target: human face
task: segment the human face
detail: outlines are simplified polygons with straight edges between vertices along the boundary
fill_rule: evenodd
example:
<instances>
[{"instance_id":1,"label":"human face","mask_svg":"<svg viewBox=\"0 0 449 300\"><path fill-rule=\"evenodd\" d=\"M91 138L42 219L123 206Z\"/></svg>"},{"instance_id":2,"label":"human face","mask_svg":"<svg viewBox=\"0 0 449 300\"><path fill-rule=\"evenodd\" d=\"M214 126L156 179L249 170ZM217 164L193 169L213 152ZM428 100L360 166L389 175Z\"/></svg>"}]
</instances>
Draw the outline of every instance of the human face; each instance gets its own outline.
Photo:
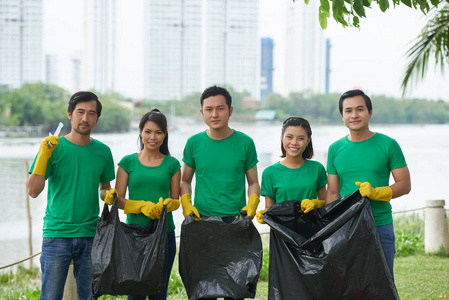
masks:
<instances>
[{"instance_id":1,"label":"human face","mask_svg":"<svg viewBox=\"0 0 449 300\"><path fill-rule=\"evenodd\" d=\"M142 142L144 146L144 149L147 149L152 151L156 150L158 151L162 144L166 135L162 130L158 124L152 121L147 121L144 126L141 132Z\"/></svg>"},{"instance_id":2,"label":"human face","mask_svg":"<svg viewBox=\"0 0 449 300\"><path fill-rule=\"evenodd\" d=\"M285 130L284 134L282 136L282 144L284 148L286 153L286 157L302 157L303 153L307 147L310 141L306 131L303 127L299 126L288 126Z\"/></svg>"},{"instance_id":3,"label":"human face","mask_svg":"<svg viewBox=\"0 0 449 300\"><path fill-rule=\"evenodd\" d=\"M97 104L95 100L91 100L93 101L81 102L77 103L72 113L68 112L68 117L71 122L72 130L81 135L90 135L91 131L95 128L98 120L97 109Z\"/></svg>"},{"instance_id":4,"label":"human face","mask_svg":"<svg viewBox=\"0 0 449 300\"><path fill-rule=\"evenodd\" d=\"M344 99L342 105L342 118L346 126L352 131L358 131L369 130L369 121L372 115L372 111L370 112L368 111L365 100L362 96L358 95L356 96Z\"/></svg>"},{"instance_id":5,"label":"human face","mask_svg":"<svg viewBox=\"0 0 449 300\"><path fill-rule=\"evenodd\" d=\"M228 128L229 119L232 114L233 108L231 107L229 108L223 95L218 95L216 96L212 96L207 98L203 100L203 106L201 110L200 110L203 116L204 121L208 125L210 129L217 130Z\"/></svg>"}]
</instances>

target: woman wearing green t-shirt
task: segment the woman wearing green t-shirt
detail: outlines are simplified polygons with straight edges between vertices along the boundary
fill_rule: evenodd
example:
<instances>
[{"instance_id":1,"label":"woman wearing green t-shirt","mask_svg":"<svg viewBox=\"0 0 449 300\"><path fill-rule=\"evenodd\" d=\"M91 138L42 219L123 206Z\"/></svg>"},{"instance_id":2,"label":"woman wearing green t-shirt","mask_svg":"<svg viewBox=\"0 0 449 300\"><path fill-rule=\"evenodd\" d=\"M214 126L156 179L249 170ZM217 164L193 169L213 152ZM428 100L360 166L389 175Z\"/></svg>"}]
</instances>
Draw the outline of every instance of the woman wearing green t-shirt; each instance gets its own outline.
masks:
<instances>
[{"instance_id":1,"label":"woman wearing green t-shirt","mask_svg":"<svg viewBox=\"0 0 449 300\"><path fill-rule=\"evenodd\" d=\"M313 149L311 137L312 133L310 125L308 121L299 117L290 117L283 122L281 137L281 148L283 160L272 165L264 170L262 176L261 193L265 198L265 209L258 212L256 217L259 223L265 223L262 219L263 214L274 204L290 200L297 200L301 201L301 209L306 213L316 208L323 206L326 193L327 178L324 166L320 163L316 161L310 160L313 156Z\"/></svg>"},{"instance_id":2,"label":"woman wearing green t-shirt","mask_svg":"<svg viewBox=\"0 0 449 300\"><path fill-rule=\"evenodd\" d=\"M181 174L179 161L170 155L168 144L167 119L158 109L154 109L143 116L139 124L139 136L140 152L125 156L119 163L116 182L116 189L118 194L119 208L123 208L127 218L126 223L144 226L152 219L159 218L162 208L162 203L167 206L168 249L167 280L166 288L157 295L147 296L149 300L160 299L166 299L169 279L176 251L175 227L171 211L176 210L180 204L179 200L180 180ZM145 300L147 295L129 295L128 300ZM126 189L129 189L129 199L125 199ZM161 197L164 201L158 201Z\"/></svg>"}]
</instances>

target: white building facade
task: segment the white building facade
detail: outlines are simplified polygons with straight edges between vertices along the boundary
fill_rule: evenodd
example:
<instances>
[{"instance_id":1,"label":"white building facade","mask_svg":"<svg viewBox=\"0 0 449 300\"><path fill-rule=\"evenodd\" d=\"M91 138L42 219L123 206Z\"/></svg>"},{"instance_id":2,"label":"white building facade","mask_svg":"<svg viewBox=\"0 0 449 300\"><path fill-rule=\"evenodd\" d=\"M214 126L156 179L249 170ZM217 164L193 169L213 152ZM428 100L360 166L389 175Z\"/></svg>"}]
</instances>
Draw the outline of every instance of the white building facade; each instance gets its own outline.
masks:
<instances>
[{"instance_id":1,"label":"white building facade","mask_svg":"<svg viewBox=\"0 0 449 300\"><path fill-rule=\"evenodd\" d=\"M5 85L11 88L19 88L23 83L41 81L43 77L42 32L42 0L0 0L0 85Z\"/></svg>"},{"instance_id":2,"label":"white building facade","mask_svg":"<svg viewBox=\"0 0 449 300\"><path fill-rule=\"evenodd\" d=\"M283 92L286 95L293 92L320 93L324 93L325 85L325 41L322 30L319 23L318 12L319 2L311 2L307 5L299 1L287 3L285 10L285 19L284 61Z\"/></svg>"},{"instance_id":3,"label":"white building facade","mask_svg":"<svg viewBox=\"0 0 449 300\"><path fill-rule=\"evenodd\" d=\"M233 87L237 92L247 91L254 97L259 98L260 50L260 44L258 38L258 0L178 0L164 1L150 0L145 2L144 55L144 92L147 99L154 100L160 100L181 99L192 92L199 92L211 85L224 85Z\"/></svg>"},{"instance_id":4,"label":"white building facade","mask_svg":"<svg viewBox=\"0 0 449 300\"><path fill-rule=\"evenodd\" d=\"M84 49L84 53L81 66L82 70L82 80L81 87L84 89L94 89L103 93L114 91L116 78L117 36L116 7L116 0L85 0L85 19L84 34L85 38Z\"/></svg>"}]
</instances>

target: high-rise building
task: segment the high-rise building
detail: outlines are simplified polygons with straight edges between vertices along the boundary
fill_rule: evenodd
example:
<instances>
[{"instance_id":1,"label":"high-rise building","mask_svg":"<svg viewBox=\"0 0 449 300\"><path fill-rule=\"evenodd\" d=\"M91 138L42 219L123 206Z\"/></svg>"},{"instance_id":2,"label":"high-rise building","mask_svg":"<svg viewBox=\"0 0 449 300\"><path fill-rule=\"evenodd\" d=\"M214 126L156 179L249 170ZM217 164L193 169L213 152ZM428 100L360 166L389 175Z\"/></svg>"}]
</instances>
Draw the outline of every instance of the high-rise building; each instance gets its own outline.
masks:
<instances>
[{"instance_id":1,"label":"high-rise building","mask_svg":"<svg viewBox=\"0 0 449 300\"><path fill-rule=\"evenodd\" d=\"M205 88L211 85L223 85L230 86L240 92L246 90L254 97L259 97L259 56L260 46L258 40L258 0L175 0L167 1L147 0L145 4L145 15L144 86L146 98L154 100L180 99L193 92L200 92Z\"/></svg>"},{"instance_id":2,"label":"high-rise building","mask_svg":"<svg viewBox=\"0 0 449 300\"><path fill-rule=\"evenodd\" d=\"M19 88L23 83L41 81L43 73L42 70L42 0L0 0L0 85L6 85L12 88Z\"/></svg>"},{"instance_id":3,"label":"high-rise building","mask_svg":"<svg viewBox=\"0 0 449 300\"><path fill-rule=\"evenodd\" d=\"M319 2L311 1L308 5L299 1L294 2L290 2L286 5L285 18L285 41L284 48L285 52L284 61L284 89L285 94L293 92L324 92L325 80L325 42L318 18L318 12Z\"/></svg>"},{"instance_id":4,"label":"high-rise building","mask_svg":"<svg viewBox=\"0 0 449 300\"><path fill-rule=\"evenodd\" d=\"M82 61L82 89L94 89L101 92L108 92L114 90L116 71L115 67L116 65L117 34L116 21L116 0L85 0L85 28L84 58Z\"/></svg>"},{"instance_id":5,"label":"high-rise building","mask_svg":"<svg viewBox=\"0 0 449 300\"><path fill-rule=\"evenodd\" d=\"M273 92L273 50L274 46L273 39L268 37L266 37L261 39L261 93L260 97L262 103L265 102L267 95Z\"/></svg>"},{"instance_id":6,"label":"high-rise building","mask_svg":"<svg viewBox=\"0 0 449 300\"><path fill-rule=\"evenodd\" d=\"M45 57L45 82L48 84L58 85L58 77L59 79L58 72L58 63L57 56L53 54L46 54Z\"/></svg>"}]
</instances>

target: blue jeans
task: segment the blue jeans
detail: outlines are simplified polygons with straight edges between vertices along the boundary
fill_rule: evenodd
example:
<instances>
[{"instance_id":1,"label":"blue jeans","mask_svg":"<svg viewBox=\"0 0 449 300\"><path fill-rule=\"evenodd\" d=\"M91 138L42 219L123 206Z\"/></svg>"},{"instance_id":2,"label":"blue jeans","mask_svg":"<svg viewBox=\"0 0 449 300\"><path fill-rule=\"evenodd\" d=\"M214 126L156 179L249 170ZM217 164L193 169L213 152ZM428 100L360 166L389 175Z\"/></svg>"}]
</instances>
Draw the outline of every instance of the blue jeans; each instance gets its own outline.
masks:
<instances>
[{"instance_id":1,"label":"blue jeans","mask_svg":"<svg viewBox=\"0 0 449 300\"><path fill-rule=\"evenodd\" d=\"M392 276L394 278L393 266L394 266L395 243L395 237L393 224L387 224L389 225L378 226L377 228L381 244Z\"/></svg>"},{"instance_id":2,"label":"blue jeans","mask_svg":"<svg viewBox=\"0 0 449 300\"><path fill-rule=\"evenodd\" d=\"M168 233L168 255L167 260L168 258L167 271L166 286L164 290L162 290L159 294L153 295L148 297L149 300L166 300L168 287L170 276L176 253L176 242L175 231L173 231ZM127 299L130 300L145 300L147 296L145 295L128 295Z\"/></svg>"},{"instance_id":3,"label":"blue jeans","mask_svg":"<svg viewBox=\"0 0 449 300\"><path fill-rule=\"evenodd\" d=\"M79 300L88 300L92 299L92 281L91 258L91 253L93 238L91 238L44 238L42 244L42 252L40 258L42 277L41 300L53 300L62 299L63 295L64 287L66 281L68 269L73 259L74 275L77 287L77 295Z\"/></svg>"}]
</instances>

